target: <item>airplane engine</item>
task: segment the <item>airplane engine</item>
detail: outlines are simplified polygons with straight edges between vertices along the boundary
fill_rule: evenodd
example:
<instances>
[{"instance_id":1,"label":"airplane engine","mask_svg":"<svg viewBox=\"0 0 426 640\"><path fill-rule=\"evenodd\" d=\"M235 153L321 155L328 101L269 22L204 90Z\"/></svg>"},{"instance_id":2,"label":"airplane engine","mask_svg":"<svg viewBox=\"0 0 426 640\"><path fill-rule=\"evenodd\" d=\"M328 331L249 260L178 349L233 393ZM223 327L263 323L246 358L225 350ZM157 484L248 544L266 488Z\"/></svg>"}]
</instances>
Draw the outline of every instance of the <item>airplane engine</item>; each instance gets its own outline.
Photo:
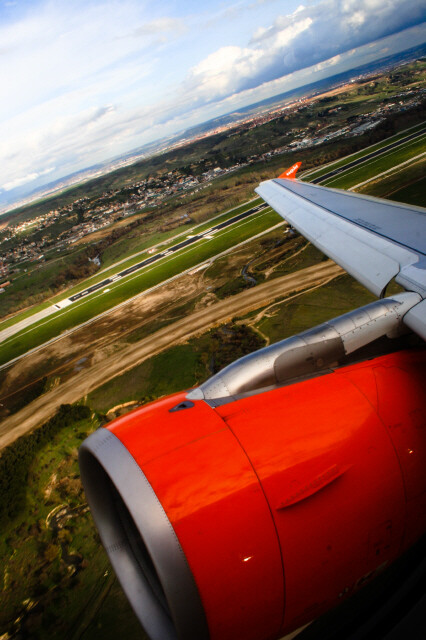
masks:
<instances>
[{"instance_id":1,"label":"airplane engine","mask_svg":"<svg viewBox=\"0 0 426 640\"><path fill-rule=\"evenodd\" d=\"M263 640L277 638L315 618L341 602L388 565L424 533L426 521L426 479L425 396L421 381L425 379L425 350L419 349L402 351L334 369L329 368L268 389L212 400L200 391L177 394L142 407L97 430L82 445L79 455L83 484L101 539L128 599L150 638L157 640Z\"/></svg>"}]
</instances>

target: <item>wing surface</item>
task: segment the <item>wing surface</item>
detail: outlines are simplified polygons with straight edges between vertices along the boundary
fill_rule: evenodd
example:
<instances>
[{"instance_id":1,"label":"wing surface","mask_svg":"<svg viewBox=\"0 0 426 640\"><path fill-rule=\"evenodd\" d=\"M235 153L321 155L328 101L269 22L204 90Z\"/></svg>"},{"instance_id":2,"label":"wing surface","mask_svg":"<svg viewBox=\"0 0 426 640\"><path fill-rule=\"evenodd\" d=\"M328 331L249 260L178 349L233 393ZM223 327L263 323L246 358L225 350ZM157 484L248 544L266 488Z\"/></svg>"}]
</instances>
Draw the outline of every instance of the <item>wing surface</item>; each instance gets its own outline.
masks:
<instances>
[{"instance_id":1,"label":"wing surface","mask_svg":"<svg viewBox=\"0 0 426 640\"><path fill-rule=\"evenodd\" d=\"M426 340L426 209L301 182L294 179L277 178L260 184L256 192L296 229L379 298L383 296L387 286L393 278L407 290L418 293L420 302L404 317L404 322Z\"/></svg>"}]
</instances>

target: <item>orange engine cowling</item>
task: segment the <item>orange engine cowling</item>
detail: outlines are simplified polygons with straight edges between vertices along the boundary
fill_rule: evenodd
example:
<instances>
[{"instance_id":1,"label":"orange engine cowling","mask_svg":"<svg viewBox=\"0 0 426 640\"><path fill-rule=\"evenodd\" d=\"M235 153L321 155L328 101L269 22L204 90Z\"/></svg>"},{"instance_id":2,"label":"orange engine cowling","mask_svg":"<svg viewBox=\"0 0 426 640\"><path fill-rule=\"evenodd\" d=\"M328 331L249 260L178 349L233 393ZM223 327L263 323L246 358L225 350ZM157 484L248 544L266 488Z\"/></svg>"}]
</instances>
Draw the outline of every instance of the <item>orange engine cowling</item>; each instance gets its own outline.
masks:
<instances>
[{"instance_id":1,"label":"orange engine cowling","mask_svg":"<svg viewBox=\"0 0 426 640\"><path fill-rule=\"evenodd\" d=\"M334 606L394 560L426 530L426 451L424 378L425 353L424 349L394 353L281 387L220 403L188 399L183 392L136 410L92 434L80 449L80 468L85 491L106 552L136 613L151 639L263 640L276 638L308 622Z\"/></svg>"}]
</instances>

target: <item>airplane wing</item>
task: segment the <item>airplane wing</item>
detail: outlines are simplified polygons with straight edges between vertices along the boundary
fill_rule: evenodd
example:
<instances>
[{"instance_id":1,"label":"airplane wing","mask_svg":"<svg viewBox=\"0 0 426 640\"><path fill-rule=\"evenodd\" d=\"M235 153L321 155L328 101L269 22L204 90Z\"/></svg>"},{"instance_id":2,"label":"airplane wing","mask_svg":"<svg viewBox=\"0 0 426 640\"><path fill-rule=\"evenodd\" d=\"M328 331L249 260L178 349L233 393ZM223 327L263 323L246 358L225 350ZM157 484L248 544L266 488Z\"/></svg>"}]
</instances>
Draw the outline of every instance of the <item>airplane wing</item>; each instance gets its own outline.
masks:
<instances>
[{"instance_id":1,"label":"airplane wing","mask_svg":"<svg viewBox=\"0 0 426 640\"><path fill-rule=\"evenodd\" d=\"M297 230L374 294L382 298L387 286L393 278L407 290L419 294L418 302L404 317L404 323L426 341L426 209L298 181L288 172L278 178L262 182L255 191Z\"/></svg>"}]
</instances>

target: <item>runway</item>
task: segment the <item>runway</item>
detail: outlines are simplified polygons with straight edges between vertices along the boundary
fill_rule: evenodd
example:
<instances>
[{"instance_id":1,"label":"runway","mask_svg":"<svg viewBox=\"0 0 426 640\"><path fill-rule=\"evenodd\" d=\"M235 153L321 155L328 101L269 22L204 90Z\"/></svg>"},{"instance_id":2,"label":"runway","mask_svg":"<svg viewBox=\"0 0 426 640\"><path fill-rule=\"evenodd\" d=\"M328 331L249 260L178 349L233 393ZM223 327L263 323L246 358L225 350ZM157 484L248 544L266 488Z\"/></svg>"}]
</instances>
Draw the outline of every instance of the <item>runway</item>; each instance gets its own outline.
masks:
<instances>
[{"instance_id":1,"label":"runway","mask_svg":"<svg viewBox=\"0 0 426 640\"><path fill-rule=\"evenodd\" d=\"M187 238L187 239L159 253L149 257L134 265L110 277L103 280L72 296L65 301L72 303L97 291L112 284L118 280L127 276L143 268L204 238L210 235L254 214L268 207L266 203L262 203L217 225L216 225L201 233ZM58 309L63 308L64 304L57 305Z\"/></svg>"}]
</instances>

